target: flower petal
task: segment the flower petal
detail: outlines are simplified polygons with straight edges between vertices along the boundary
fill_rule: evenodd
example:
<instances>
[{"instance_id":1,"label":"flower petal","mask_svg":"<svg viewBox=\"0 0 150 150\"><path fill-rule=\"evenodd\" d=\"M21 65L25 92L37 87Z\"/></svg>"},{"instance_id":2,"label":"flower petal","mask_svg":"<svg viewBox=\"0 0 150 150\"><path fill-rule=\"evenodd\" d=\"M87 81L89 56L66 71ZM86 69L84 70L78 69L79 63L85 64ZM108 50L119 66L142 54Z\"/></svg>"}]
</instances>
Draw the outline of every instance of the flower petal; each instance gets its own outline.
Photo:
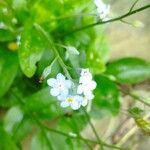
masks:
<instances>
[{"instance_id":1,"label":"flower petal","mask_svg":"<svg viewBox=\"0 0 150 150\"><path fill-rule=\"evenodd\" d=\"M60 94L63 96L67 97L69 92L67 88L64 88L61 92Z\"/></svg>"},{"instance_id":2,"label":"flower petal","mask_svg":"<svg viewBox=\"0 0 150 150\"><path fill-rule=\"evenodd\" d=\"M53 78L51 78L47 80L47 84L52 87L55 87L57 83L57 80Z\"/></svg>"},{"instance_id":3,"label":"flower petal","mask_svg":"<svg viewBox=\"0 0 150 150\"><path fill-rule=\"evenodd\" d=\"M90 84L90 89L92 90L96 88L96 82L95 81L91 81Z\"/></svg>"},{"instance_id":4,"label":"flower petal","mask_svg":"<svg viewBox=\"0 0 150 150\"><path fill-rule=\"evenodd\" d=\"M71 88L72 82L73 81L67 80L66 79L65 84L68 89Z\"/></svg>"},{"instance_id":5,"label":"flower petal","mask_svg":"<svg viewBox=\"0 0 150 150\"><path fill-rule=\"evenodd\" d=\"M54 96L58 96L60 94L58 89L56 88L52 88L50 91L51 95Z\"/></svg>"},{"instance_id":6,"label":"flower petal","mask_svg":"<svg viewBox=\"0 0 150 150\"><path fill-rule=\"evenodd\" d=\"M75 110L79 109L81 105L79 105L81 104L76 101L75 101L71 103L71 107L74 111Z\"/></svg>"},{"instance_id":7,"label":"flower petal","mask_svg":"<svg viewBox=\"0 0 150 150\"><path fill-rule=\"evenodd\" d=\"M88 91L84 92L85 97L87 98L85 99L91 100L95 97L94 96L92 92L90 91L86 92Z\"/></svg>"},{"instance_id":8,"label":"flower petal","mask_svg":"<svg viewBox=\"0 0 150 150\"><path fill-rule=\"evenodd\" d=\"M80 84L77 89L77 94L82 94L84 90L82 84Z\"/></svg>"},{"instance_id":9,"label":"flower petal","mask_svg":"<svg viewBox=\"0 0 150 150\"><path fill-rule=\"evenodd\" d=\"M62 101L60 105L62 105L60 106L64 108L69 106L69 103L66 101Z\"/></svg>"},{"instance_id":10,"label":"flower petal","mask_svg":"<svg viewBox=\"0 0 150 150\"><path fill-rule=\"evenodd\" d=\"M57 98L59 101L63 101L67 99L66 98L67 96L60 94L61 95L57 96Z\"/></svg>"},{"instance_id":11,"label":"flower petal","mask_svg":"<svg viewBox=\"0 0 150 150\"><path fill-rule=\"evenodd\" d=\"M82 106L84 106L84 107L88 104L88 100L89 99L85 98L84 99L82 102Z\"/></svg>"},{"instance_id":12,"label":"flower petal","mask_svg":"<svg viewBox=\"0 0 150 150\"><path fill-rule=\"evenodd\" d=\"M65 81L65 77L62 73L58 73L56 77L56 79L60 82Z\"/></svg>"}]
</instances>

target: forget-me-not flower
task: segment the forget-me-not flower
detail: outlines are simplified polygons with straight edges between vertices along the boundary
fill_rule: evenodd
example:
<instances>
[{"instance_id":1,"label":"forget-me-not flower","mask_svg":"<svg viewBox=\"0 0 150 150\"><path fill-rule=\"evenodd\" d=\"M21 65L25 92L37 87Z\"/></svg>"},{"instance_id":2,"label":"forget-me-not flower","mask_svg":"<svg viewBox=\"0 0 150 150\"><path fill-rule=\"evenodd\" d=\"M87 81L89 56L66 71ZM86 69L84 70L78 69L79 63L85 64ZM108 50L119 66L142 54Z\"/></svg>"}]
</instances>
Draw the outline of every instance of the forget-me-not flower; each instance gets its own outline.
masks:
<instances>
[{"instance_id":1,"label":"forget-me-not flower","mask_svg":"<svg viewBox=\"0 0 150 150\"><path fill-rule=\"evenodd\" d=\"M72 95L70 95L66 97L61 103L61 107L65 107L64 108L69 106L74 110L76 110L80 108L82 104L83 100L83 97L78 95L73 95L75 96Z\"/></svg>"},{"instance_id":2,"label":"forget-me-not flower","mask_svg":"<svg viewBox=\"0 0 150 150\"><path fill-rule=\"evenodd\" d=\"M56 77L56 80L55 78L51 78L47 80L48 85L52 88L51 89L50 92L52 96L58 96L62 95L63 96L67 96L69 92L69 90L71 87L72 82L70 80L66 80L65 76L63 74L59 73Z\"/></svg>"}]
</instances>

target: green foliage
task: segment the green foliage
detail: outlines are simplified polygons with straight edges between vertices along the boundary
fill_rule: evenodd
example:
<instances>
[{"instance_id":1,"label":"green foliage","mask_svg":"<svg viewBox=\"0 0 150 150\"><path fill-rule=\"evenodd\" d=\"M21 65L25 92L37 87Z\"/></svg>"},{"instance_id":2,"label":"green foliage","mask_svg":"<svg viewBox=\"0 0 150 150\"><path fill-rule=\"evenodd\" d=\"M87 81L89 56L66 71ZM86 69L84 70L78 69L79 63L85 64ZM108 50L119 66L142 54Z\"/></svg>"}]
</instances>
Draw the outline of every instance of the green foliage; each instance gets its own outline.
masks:
<instances>
[{"instance_id":1,"label":"green foliage","mask_svg":"<svg viewBox=\"0 0 150 150\"><path fill-rule=\"evenodd\" d=\"M19 57L20 63L22 70L25 74L26 76L31 77L33 76L36 70L36 64L41 58L43 53L44 47L44 41L39 35L36 29L31 25L31 27L27 25L26 24L24 31L21 36L21 45L19 51Z\"/></svg>"},{"instance_id":2,"label":"green foliage","mask_svg":"<svg viewBox=\"0 0 150 150\"><path fill-rule=\"evenodd\" d=\"M141 82L149 78L150 78L150 64L149 64L143 60L139 58L124 58L113 62L108 65L107 69L106 74L114 76L118 82L128 84L132 84Z\"/></svg>"},{"instance_id":3,"label":"green foliage","mask_svg":"<svg viewBox=\"0 0 150 150\"><path fill-rule=\"evenodd\" d=\"M8 51L4 49L0 49L0 90L1 88L0 93L0 97L1 97L7 92L13 81L17 73L18 65L18 61L17 57L15 53L9 52Z\"/></svg>"},{"instance_id":4,"label":"green foliage","mask_svg":"<svg viewBox=\"0 0 150 150\"><path fill-rule=\"evenodd\" d=\"M114 114L117 114L119 110L120 106L119 97L120 96L119 91L116 84L112 81L106 77L104 76L97 76L99 75L95 76L95 80L97 83L97 87L95 91L95 99L93 101L93 110L92 114L96 117L101 117L101 116L103 113L103 111L106 111L110 113L110 112Z\"/></svg>"},{"instance_id":5,"label":"green foliage","mask_svg":"<svg viewBox=\"0 0 150 150\"><path fill-rule=\"evenodd\" d=\"M105 28L100 26L79 31L78 28L85 26L96 21L100 21L95 11L95 6L92 1L86 0L80 0L80 2L75 0L25 0L0 0L0 108L3 113L0 112L1 121L0 126L0 150L17 150L22 149L22 142L27 136L31 136L30 146L30 150L58 150L62 149L67 150L75 150L92 149L89 144L91 137L87 140L82 139L82 131L87 127L90 119L103 117L109 114L117 115L120 107L120 100L119 102L120 92L117 83L124 84L134 84L149 79L150 75L150 65L146 62L138 58L125 58L109 63L109 46L105 32ZM94 78L97 83L97 87L94 93L95 97L91 103L86 107L87 113L91 118L88 119L85 113L82 109L75 111L68 109L61 108L58 100L50 95L50 91L46 82L47 78L55 76L61 72L68 77L72 76L74 82L78 81L80 68L89 68L95 77ZM149 123L144 120L138 113L138 108L130 111L138 125L144 130L149 132ZM21 41L17 41L17 36L21 36ZM112 75L116 79L115 82L111 80ZM140 124L137 119L142 119L142 123ZM97 145L96 140L93 145ZM144 126L141 125L144 121Z\"/></svg>"},{"instance_id":6,"label":"green foliage","mask_svg":"<svg viewBox=\"0 0 150 150\"><path fill-rule=\"evenodd\" d=\"M0 138L1 140L0 145L0 149L3 150L19 150L13 141L13 139L11 139L11 138L3 128L1 124L0 127Z\"/></svg>"}]
</instances>

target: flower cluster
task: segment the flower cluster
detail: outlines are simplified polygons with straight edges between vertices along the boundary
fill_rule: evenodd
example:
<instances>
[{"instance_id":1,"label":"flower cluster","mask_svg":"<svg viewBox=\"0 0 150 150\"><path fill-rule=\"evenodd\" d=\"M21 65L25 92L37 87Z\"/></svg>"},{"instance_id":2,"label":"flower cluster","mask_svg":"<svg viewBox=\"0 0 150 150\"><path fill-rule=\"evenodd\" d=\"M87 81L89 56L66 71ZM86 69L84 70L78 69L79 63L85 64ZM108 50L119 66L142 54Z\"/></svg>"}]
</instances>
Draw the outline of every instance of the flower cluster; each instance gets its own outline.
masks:
<instances>
[{"instance_id":1,"label":"flower cluster","mask_svg":"<svg viewBox=\"0 0 150 150\"><path fill-rule=\"evenodd\" d=\"M47 84L51 87L50 92L51 95L57 97L57 98L60 102L61 107L66 107L70 106L73 110L77 110L78 109L82 106L86 106L88 103L88 102L94 98L93 91L96 87L96 82L92 80L92 75L89 70L90 69L82 69L80 75L79 81L77 84L71 81L72 80L67 80L65 76L62 74L61 73L57 74L56 78L51 78L47 80Z\"/></svg>"},{"instance_id":2,"label":"flower cluster","mask_svg":"<svg viewBox=\"0 0 150 150\"><path fill-rule=\"evenodd\" d=\"M108 19L107 17L110 11L110 5L106 5L102 0L94 0L94 4L95 4L97 8L97 12L98 12L100 18L105 21Z\"/></svg>"}]
</instances>

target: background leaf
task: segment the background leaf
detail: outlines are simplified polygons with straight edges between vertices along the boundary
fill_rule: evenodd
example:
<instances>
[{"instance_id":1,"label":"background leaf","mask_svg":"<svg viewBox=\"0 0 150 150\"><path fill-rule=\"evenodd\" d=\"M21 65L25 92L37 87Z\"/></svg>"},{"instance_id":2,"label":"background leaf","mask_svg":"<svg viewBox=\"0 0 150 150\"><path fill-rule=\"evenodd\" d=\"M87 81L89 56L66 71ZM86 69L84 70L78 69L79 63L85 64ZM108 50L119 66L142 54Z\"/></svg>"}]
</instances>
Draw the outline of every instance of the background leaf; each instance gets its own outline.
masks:
<instances>
[{"instance_id":1,"label":"background leaf","mask_svg":"<svg viewBox=\"0 0 150 150\"><path fill-rule=\"evenodd\" d=\"M0 149L3 150L19 150L11 138L7 133L6 131L5 133L5 131L1 125L0 126Z\"/></svg>"},{"instance_id":2,"label":"background leaf","mask_svg":"<svg viewBox=\"0 0 150 150\"><path fill-rule=\"evenodd\" d=\"M150 78L150 64L149 64L143 60L139 58L124 58L113 62L108 65L107 69L106 74L113 75L116 79L118 82L128 84L132 84L141 82L149 78Z\"/></svg>"},{"instance_id":3,"label":"background leaf","mask_svg":"<svg viewBox=\"0 0 150 150\"><path fill-rule=\"evenodd\" d=\"M5 50L1 49L0 52L0 90L1 88L0 93L0 97L1 97L7 92L13 81L16 75L18 68L18 61L17 57L15 53L9 52Z\"/></svg>"},{"instance_id":4,"label":"background leaf","mask_svg":"<svg viewBox=\"0 0 150 150\"><path fill-rule=\"evenodd\" d=\"M35 72L37 67L36 68L36 63L41 59L45 46L44 44L45 42L40 36L38 32L31 24L29 25L27 24L21 36L21 45L19 51L19 59L21 68L24 73L27 77L31 77L33 76Z\"/></svg>"},{"instance_id":5,"label":"background leaf","mask_svg":"<svg viewBox=\"0 0 150 150\"><path fill-rule=\"evenodd\" d=\"M106 111L113 114L117 114L119 110L120 105L119 98L119 91L116 85L116 84L106 77L102 76L98 75L100 76L96 75L98 76L95 76L95 80L97 84L97 87L95 91L94 90L95 95L95 99L93 100L92 115L94 115L96 117L101 117L102 111Z\"/></svg>"}]
</instances>

